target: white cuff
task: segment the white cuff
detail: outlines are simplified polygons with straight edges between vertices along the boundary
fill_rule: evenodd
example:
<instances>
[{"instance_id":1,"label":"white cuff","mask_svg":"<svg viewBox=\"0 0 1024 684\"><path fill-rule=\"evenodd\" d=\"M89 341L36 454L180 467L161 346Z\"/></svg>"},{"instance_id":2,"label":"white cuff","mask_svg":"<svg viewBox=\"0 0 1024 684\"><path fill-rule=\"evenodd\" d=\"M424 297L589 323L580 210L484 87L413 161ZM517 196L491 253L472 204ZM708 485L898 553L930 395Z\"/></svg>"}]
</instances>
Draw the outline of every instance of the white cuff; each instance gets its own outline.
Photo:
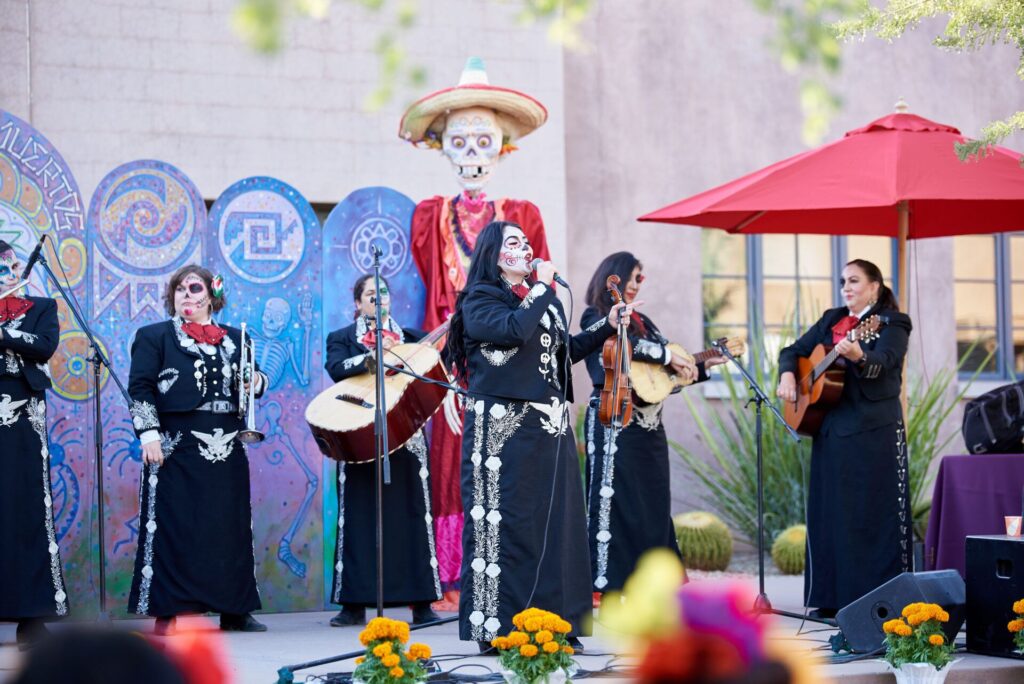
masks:
<instances>
[{"instance_id":1,"label":"white cuff","mask_svg":"<svg viewBox=\"0 0 1024 684\"><path fill-rule=\"evenodd\" d=\"M144 445L154 442L160 442L160 435L158 430L152 429L151 430L147 430L142 433L139 438L141 444Z\"/></svg>"},{"instance_id":2,"label":"white cuff","mask_svg":"<svg viewBox=\"0 0 1024 684\"><path fill-rule=\"evenodd\" d=\"M667 345L664 346L665 359L663 364L667 366L670 365L673 357L673 355L671 351Z\"/></svg>"}]
</instances>

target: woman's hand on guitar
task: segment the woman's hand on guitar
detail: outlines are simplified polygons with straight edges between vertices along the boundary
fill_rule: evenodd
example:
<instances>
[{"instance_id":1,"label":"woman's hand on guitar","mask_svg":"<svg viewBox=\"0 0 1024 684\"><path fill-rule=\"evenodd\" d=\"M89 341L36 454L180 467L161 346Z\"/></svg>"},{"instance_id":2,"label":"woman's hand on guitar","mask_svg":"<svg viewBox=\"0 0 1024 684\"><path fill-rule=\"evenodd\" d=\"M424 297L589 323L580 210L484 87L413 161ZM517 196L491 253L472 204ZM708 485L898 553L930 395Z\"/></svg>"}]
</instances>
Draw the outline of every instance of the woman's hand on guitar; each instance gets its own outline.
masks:
<instances>
[{"instance_id":1,"label":"woman's hand on guitar","mask_svg":"<svg viewBox=\"0 0 1024 684\"><path fill-rule=\"evenodd\" d=\"M835 345L837 353L850 361L854 362L858 361L865 355L858 341L851 341L845 338Z\"/></svg>"},{"instance_id":2,"label":"woman's hand on guitar","mask_svg":"<svg viewBox=\"0 0 1024 684\"><path fill-rule=\"evenodd\" d=\"M382 346L384 350L389 350L398 344L396 340L388 336L384 336L382 340Z\"/></svg>"},{"instance_id":3,"label":"woman's hand on guitar","mask_svg":"<svg viewBox=\"0 0 1024 684\"><path fill-rule=\"evenodd\" d=\"M785 401L791 402L795 402L797 398L795 375L791 372L784 372L780 377L779 384L776 393L777 396Z\"/></svg>"},{"instance_id":4,"label":"woman's hand on guitar","mask_svg":"<svg viewBox=\"0 0 1024 684\"><path fill-rule=\"evenodd\" d=\"M704 362L705 368L706 370L710 368L715 366L720 365L727 363L727 359L721 355L718 355L707 358Z\"/></svg>"},{"instance_id":5,"label":"woman's hand on guitar","mask_svg":"<svg viewBox=\"0 0 1024 684\"><path fill-rule=\"evenodd\" d=\"M699 373L696 365L693 360L673 353L670 365L674 372L681 377L684 381L692 383L697 380Z\"/></svg>"},{"instance_id":6,"label":"woman's hand on guitar","mask_svg":"<svg viewBox=\"0 0 1024 684\"><path fill-rule=\"evenodd\" d=\"M459 397L456 392L449 390L447 393L443 402L444 415L447 425L453 434L458 435L462 435L462 419L460 413L460 402Z\"/></svg>"}]
</instances>

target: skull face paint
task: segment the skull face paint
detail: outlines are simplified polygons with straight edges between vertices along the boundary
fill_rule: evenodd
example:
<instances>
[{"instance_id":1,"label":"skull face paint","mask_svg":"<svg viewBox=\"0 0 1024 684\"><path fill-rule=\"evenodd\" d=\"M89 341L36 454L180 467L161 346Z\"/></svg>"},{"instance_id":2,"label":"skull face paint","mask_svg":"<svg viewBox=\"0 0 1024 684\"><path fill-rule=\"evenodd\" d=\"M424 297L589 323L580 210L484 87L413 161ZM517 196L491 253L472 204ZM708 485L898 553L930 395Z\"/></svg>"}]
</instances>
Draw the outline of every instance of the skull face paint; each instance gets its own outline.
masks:
<instances>
[{"instance_id":1,"label":"skull face paint","mask_svg":"<svg viewBox=\"0 0 1024 684\"><path fill-rule=\"evenodd\" d=\"M486 108L475 107L453 111L448 117L442 137L442 152L451 161L459 182L465 190L471 193L479 192L491 178L499 156L502 145L502 132L494 112Z\"/></svg>"},{"instance_id":2,"label":"skull face paint","mask_svg":"<svg viewBox=\"0 0 1024 684\"><path fill-rule=\"evenodd\" d=\"M175 289L174 299L176 314L188 321L205 322L211 317L211 305L210 296L206 285L202 278L194 273L189 273Z\"/></svg>"},{"instance_id":3,"label":"skull face paint","mask_svg":"<svg viewBox=\"0 0 1024 684\"><path fill-rule=\"evenodd\" d=\"M529 274L532 270L530 265L533 258L533 252L528 240L522 230L513 226L506 226L503 231L503 241L497 264L503 275L512 280L518 281Z\"/></svg>"},{"instance_id":4,"label":"skull face paint","mask_svg":"<svg viewBox=\"0 0 1024 684\"><path fill-rule=\"evenodd\" d=\"M0 289L6 289L15 285L20 281L20 265L16 254L13 249L8 249L0 253Z\"/></svg>"}]
</instances>

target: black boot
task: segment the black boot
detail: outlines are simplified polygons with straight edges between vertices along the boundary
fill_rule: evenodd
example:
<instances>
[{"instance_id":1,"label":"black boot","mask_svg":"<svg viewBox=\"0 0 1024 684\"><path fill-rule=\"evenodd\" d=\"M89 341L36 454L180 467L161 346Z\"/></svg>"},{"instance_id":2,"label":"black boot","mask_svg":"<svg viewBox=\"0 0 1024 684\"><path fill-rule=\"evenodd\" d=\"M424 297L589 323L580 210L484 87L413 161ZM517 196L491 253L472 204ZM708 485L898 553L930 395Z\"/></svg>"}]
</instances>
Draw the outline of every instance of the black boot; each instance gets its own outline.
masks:
<instances>
[{"instance_id":1,"label":"black boot","mask_svg":"<svg viewBox=\"0 0 1024 684\"><path fill-rule=\"evenodd\" d=\"M267 626L259 622L253 617L251 613L239 614L226 614L221 614L220 621L220 630L225 631L252 632L263 632L267 631Z\"/></svg>"},{"instance_id":2,"label":"black boot","mask_svg":"<svg viewBox=\"0 0 1024 684\"><path fill-rule=\"evenodd\" d=\"M412 625L418 625L432 622L442 619L432 608L430 602L412 604Z\"/></svg>"},{"instance_id":3,"label":"black boot","mask_svg":"<svg viewBox=\"0 0 1024 684\"><path fill-rule=\"evenodd\" d=\"M575 653L580 653L584 652L584 646L578 638L574 636L568 636L567 641L568 645L572 647Z\"/></svg>"},{"instance_id":4,"label":"black boot","mask_svg":"<svg viewBox=\"0 0 1024 684\"><path fill-rule=\"evenodd\" d=\"M26 650L36 645L50 634L41 618L27 618L17 621L16 638L19 650Z\"/></svg>"},{"instance_id":5,"label":"black boot","mask_svg":"<svg viewBox=\"0 0 1024 684\"><path fill-rule=\"evenodd\" d=\"M365 607L343 607L341 611L329 621L332 627L341 627L346 626L361 625L365 623Z\"/></svg>"},{"instance_id":6,"label":"black boot","mask_svg":"<svg viewBox=\"0 0 1024 684\"><path fill-rule=\"evenodd\" d=\"M499 655L498 649L492 646L489 642L482 641L478 642L478 646L480 655L496 657Z\"/></svg>"},{"instance_id":7,"label":"black boot","mask_svg":"<svg viewBox=\"0 0 1024 684\"><path fill-rule=\"evenodd\" d=\"M154 635L163 637L172 635L175 631L176 620L174 616L156 617L153 633Z\"/></svg>"}]
</instances>

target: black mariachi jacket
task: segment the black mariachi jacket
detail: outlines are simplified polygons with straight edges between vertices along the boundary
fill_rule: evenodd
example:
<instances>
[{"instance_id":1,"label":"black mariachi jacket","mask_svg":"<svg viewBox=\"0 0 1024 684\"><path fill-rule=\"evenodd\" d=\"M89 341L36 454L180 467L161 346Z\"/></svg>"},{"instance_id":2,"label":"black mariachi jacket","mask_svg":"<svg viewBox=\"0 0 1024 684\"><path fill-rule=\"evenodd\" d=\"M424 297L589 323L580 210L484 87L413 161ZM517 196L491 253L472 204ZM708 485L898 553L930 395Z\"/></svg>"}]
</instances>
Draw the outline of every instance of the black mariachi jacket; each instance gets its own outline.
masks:
<instances>
[{"instance_id":1,"label":"black mariachi jacket","mask_svg":"<svg viewBox=\"0 0 1024 684\"><path fill-rule=\"evenodd\" d=\"M468 381L471 395L524 401L545 402L565 392L567 402L573 400L571 381L566 372L566 342L568 342L568 358L572 364L582 360L600 346L616 329L608 323L607 317L595 322L579 334L570 336L563 308L553 289L545 284L537 283L532 286L526 298L521 300L506 287L489 284L477 284L466 294L462 307L468 363Z\"/></svg>"},{"instance_id":2,"label":"black mariachi jacket","mask_svg":"<svg viewBox=\"0 0 1024 684\"><path fill-rule=\"evenodd\" d=\"M361 316L353 324L332 332L327 336L325 368L334 383L352 376L368 372L366 361L369 351L361 341L370 328L365 317ZM400 343L419 341L427 334L417 329L408 328L403 330L390 316L384 328L398 334Z\"/></svg>"},{"instance_id":3,"label":"black mariachi jacket","mask_svg":"<svg viewBox=\"0 0 1024 684\"><path fill-rule=\"evenodd\" d=\"M228 332L218 346L201 345L182 331L182 319L175 317L169 320L145 326L137 330L131 348L131 360L128 391L132 401L130 409L135 430L138 436L148 431L160 429L159 413L186 413L209 401L229 401L237 405L238 397L236 377L241 354L239 329L221 325ZM257 396L261 396L268 383L264 375Z\"/></svg>"},{"instance_id":4,"label":"black mariachi jacket","mask_svg":"<svg viewBox=\"0 0 1024 684\"><path fill-rule=\"evenodd\" d=\"M897 311L876 306L866 313L865 318L878 314L884 319L878 339L860 343L865 353L863 364L846 363L845 382L840 401L826 416L821 431L834 430L839 436L847 436L897 422L903 417L900 399L903 365L913 324L908 316ZM846 306L829 310L793 344L781 350L779 357L779 372L797 372L797 357L808 357L817 344L833 345L832 327L849 314Z\"/></svg>"},{"instance_id":5,"label":"black mariachi jacket","mask_svg":"<svg viewBox=\"0 0 1024 684\"><path fill-rule=\"evenodd\" d=\"M47 363L58 347L60 333L58 319L57 305L54 299L37 297L25 297L34 304L29 310L14 320L0 323L0 375L22 376L33 391L41 391L51 388L50 372Z\"/></svg>"},{"instance_id":6,"label":"black mariachi jacket","mask_svg":"<svg viewBox=\"0 0 1024 684\"><path fill-rule=\"evenodd\" d=\"M627 330L632 354L632 359L665 365L671 353L668 348L669 340L662 335L651 319L642 313L636 312L643 321L647 333L643 336L637 335L632 327ZM586 363L588 372L595 388L603 388L605 372L602 363L602 354L600 348L586 358ZM596 308L592 306L586 309L581 317L581 326L585 328L598 321L601 316ZM698 376L694 383L706 381L708 377L704 363L697 363Z\"/></svg>"}]
</instances>

